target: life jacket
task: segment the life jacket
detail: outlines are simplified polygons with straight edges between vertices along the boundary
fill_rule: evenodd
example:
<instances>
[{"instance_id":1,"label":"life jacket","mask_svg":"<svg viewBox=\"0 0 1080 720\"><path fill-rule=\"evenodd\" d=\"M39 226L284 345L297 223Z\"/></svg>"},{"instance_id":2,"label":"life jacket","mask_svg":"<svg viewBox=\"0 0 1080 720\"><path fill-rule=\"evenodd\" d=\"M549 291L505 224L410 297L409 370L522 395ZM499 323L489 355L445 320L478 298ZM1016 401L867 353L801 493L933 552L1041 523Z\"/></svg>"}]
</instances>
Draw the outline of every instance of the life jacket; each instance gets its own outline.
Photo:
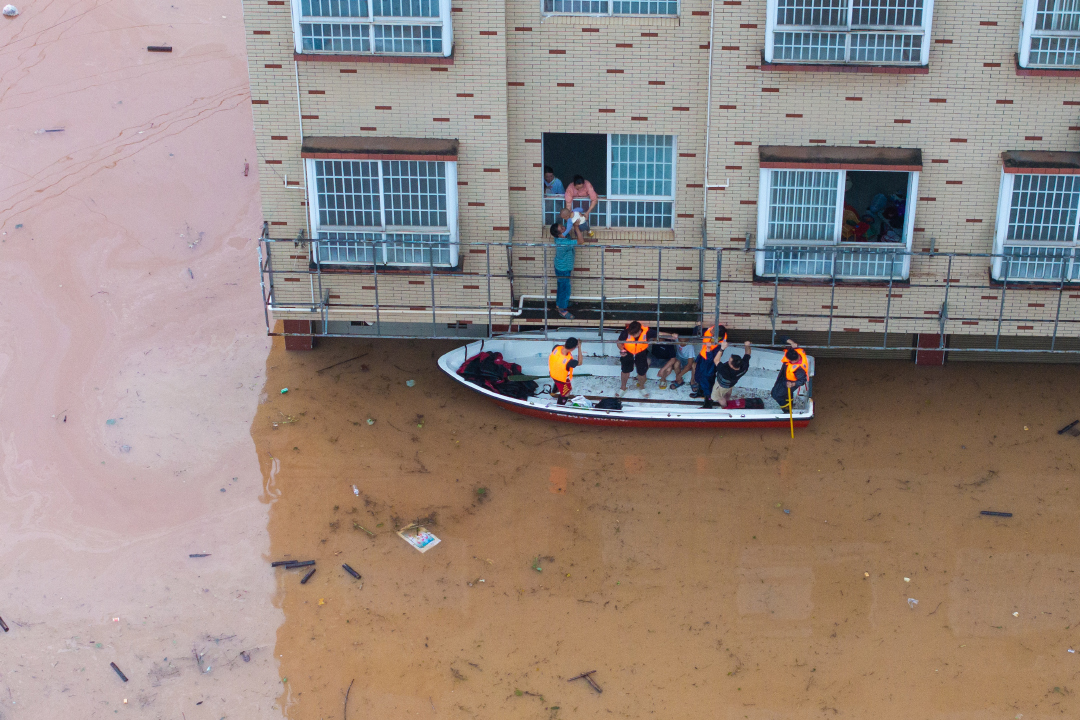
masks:
<instances>
[{"instance_id":1,"label":"life jacket","mask_svg":"<svg viewBox=\"0 0 1080 720\"><path fill-rule=\"evenodd\" d=\"M558 346L554 348L549 356L549 373L553 380L564 383L572 381L573 369L566 366L572 361L572 352L568 351L562 352L566 349L562 346Z\"/></svg>"},{"instance_id":2,"label":"life jacket","mask_svg":"<svg viewBox=\"0 0 1080 720\"><path fill-rule=\"evenodd\" d=\"M620 348L633 355L643 352L648 348L647 337L648 326L642 323L639 335L635 337L631 337L627 329L627 341L618 343Z\"/></svg>"},{"instance_id":3,"label":"life jacket","mask_svg":"<svg viewBox=\"0 0 1080 720\"><path fill-rule=\"evenodd\" d=\"M799 359L795 361L790 361L785 354L782 358L782 365L785 371L786 380L790 382L798 382L796 371L801 368L804 372L806 378L809 378L809 366L806 354L802 349L796 348L795 352L799 355Z\"/></svg>"},{"instance_id":4,"label":"life jacket","mask_svg":"<svg viewBox=\"0 0 1080 720\"><path fill-rule=\"evenodd\" d=\"M703 358L712 350L719 346L719 341L727 341L727 333L725 332L722 337L718 338L716 343L709 342L713 337L713 328L709 327L703 334L703 342L702 349L699 355Z\"/></svg>"}]
</instances>

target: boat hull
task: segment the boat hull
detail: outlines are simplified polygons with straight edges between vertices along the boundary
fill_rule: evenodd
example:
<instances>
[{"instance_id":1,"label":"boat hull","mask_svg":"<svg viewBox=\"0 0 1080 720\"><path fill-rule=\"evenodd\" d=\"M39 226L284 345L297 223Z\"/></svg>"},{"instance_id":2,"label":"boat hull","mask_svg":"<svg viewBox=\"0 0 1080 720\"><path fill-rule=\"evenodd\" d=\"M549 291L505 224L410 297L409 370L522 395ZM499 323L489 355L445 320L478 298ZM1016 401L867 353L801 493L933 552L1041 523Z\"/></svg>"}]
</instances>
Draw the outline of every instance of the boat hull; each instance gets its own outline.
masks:
<instances>
[{"instance_id":1,"label":"boat hull","mask_svg":"<svg viewBox=\"0 0 1080 720\"><path fill-rule=\"evenodd\" d=\"M527 406L498 400L488 397L492 402L503 408L526 416L574 424L601 426L667 428L675 427L684 428L789 428L791 420L769 419L743 419L739 418L699 420L691 419L631 418L618 416L614 414L602 417L573 415L531 406ZM794 426L801 428L808 426L809 418L794 420Z\"/></svg>"}]
</instances>

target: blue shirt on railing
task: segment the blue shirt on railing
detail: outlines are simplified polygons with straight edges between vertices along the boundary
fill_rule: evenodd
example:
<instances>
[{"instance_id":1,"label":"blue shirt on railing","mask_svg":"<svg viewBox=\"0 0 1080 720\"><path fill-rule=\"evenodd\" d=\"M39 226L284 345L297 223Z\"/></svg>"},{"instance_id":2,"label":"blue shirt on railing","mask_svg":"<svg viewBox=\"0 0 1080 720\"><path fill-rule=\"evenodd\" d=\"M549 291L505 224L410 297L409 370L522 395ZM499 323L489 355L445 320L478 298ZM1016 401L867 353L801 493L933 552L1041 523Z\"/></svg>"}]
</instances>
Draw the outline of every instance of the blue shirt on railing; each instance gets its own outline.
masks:
<instances>
[{"instance_id":1,"label":"blue shirt on railing","mask_svg":"<svg viewBox=\"0 0 1080 720\"><path fill-rule=\"evenodd\" d=\"M550 184L545 180L543 181L544 189L544 196L557 195L562 196L566 193L564 187L560 179L555 177Z\"/></svg>"},{"instance_id":2,"label":"blue shirt on railing","mask_svg":"<svg viewBox=\"0 0 1080 720\"><path fill-rule=\"evenodd\" d=\"M576 239L570 236L570 228L560 237L555 238L556 249L554 260L554 267L557 272L570 272L574 269Z\"/></svg>"}]
</instances>

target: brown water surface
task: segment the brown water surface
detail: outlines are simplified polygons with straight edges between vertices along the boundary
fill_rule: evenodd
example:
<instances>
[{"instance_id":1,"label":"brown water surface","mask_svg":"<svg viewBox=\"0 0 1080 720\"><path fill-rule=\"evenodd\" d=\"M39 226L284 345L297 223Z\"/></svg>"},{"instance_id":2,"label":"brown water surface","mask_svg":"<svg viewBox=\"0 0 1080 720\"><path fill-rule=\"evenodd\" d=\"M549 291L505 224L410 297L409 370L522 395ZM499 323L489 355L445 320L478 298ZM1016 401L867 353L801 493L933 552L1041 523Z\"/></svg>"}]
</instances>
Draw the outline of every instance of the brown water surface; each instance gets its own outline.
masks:
<instances>
[{"instance_id":1,"label":"brown water surface","mask_svg":"<svg viewBox=\"0 0 1080 720\"><path fill-rule=\"evenodd\" d=\"M785 430L672 431L589 428L525 418L495 407L437 371L434 359L454 343L355 340L325 342L313 353L286 353L276 343L268 362L268 401L259 408L252 434L278 499L270 513L273 556L318 560L318 571L305 586L296 571L279 574L279 597L286 619L277 636L292 719L341 718L348 686L350 718L712 718L756 720L846 717L908 720L1079 717L1080 633L1080 553L1077 548L1080 439L1055 433L1078 415L1075 367L959 364L921 369L908 363L822 360L817 367L818 417L792 441ZM393 531L420 518L442 541L424 555L409 547ZM593 669L602 694L570 678ZM1013 512L1010 520L980 516L981 509ZM362 584L346 575L342 562L363 574Z\"/></svg>"},{"instance_id":2,"label":"brown water surface","mask_svg":"<svg viewBox=\"0 0 1080 720\"><path fill-rule=\"evenodd\" d=\"M259 300L254 241L261 223L241 10L239 2L115 0L16 1L22 15L0 19L0 614L11 630L0 634L0 719L114 718L273 718L281 681L271 647L282 615L272 604L273 577L264 561L268 505L249 430L263 384L267 342ZM147 53L147 45L172 45L173 53ZM108 663L114 661L130 680L124 684Z\"/></svg>"}]
</instances>

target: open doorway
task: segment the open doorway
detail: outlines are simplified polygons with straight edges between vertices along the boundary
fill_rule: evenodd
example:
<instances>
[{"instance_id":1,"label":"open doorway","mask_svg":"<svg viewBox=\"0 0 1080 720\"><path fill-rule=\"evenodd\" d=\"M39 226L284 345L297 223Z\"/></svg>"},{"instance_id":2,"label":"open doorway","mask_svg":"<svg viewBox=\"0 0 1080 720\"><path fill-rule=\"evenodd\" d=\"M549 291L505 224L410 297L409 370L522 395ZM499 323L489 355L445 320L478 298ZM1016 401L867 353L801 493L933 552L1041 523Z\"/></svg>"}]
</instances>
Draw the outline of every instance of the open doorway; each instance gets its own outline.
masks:
<instances>
[{"instance_id":1,"label":"open doorway","mask_svg":"<svg viewBox=\"0 0 1080 720\"><path fill-rule=\"evenodd\" d=\"M570 185L574 176L579 175L590 181L599 196L607 196L607 134L557 133L543 133L542 138L543 164L552 168L556 178L560 179L564 188Z\"/></svg>"},{"instance_id":2,"label":"open doorway","mask_svg":"<svg viewBox=\"0 0 1080 720\"><path fill-rule=\"evenodd\" d=\"M841 236L841 242L886 242L899 244L905 242L905 222L909 207L908 197L910 181L910 172L864 171L848 171L846 175Z\"/></svg>"}]
</instances>

